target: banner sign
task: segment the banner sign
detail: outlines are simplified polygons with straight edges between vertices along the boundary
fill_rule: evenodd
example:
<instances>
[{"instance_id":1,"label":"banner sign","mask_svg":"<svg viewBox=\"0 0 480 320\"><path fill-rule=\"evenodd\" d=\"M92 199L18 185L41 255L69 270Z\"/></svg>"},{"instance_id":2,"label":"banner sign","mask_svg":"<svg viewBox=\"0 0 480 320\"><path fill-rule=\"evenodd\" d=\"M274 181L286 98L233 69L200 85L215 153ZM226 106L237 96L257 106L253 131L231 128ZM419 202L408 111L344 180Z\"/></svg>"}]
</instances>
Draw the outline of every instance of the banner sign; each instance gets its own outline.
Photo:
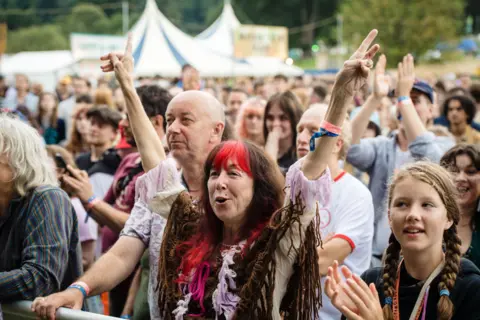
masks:
<instances>
[{"instance_id":1,"label":"banner sign","mask_svg":"<svg viewBox=\"0 0 480 320\"><path fill-rule=\"evenodd\" d=\"M1 23L0 26L0 55L4 54L6 52L7 40L7 26L5 23Z\"/></svg>"},{"instance_id":2,"label":"banner sign","mask_svg":"<svg viewBox=\"0 0 480 320\"><path fill-rule=\"evenodd\" d=\"M288 29L285 27L259 26L255 25L241 25L235 30L234 41L234 53L236 58L261 57L275 57L280 59L284 59L288 58Z\"/></svg>"},{"instance_id":3,"label":"banner sign","mask_svg":"<svg viewBox=\"0 0 480 320\"><path fill-rule=\"evenodd\" d=\"M72 33L70 36L70 41L72 56L76 61L88 59L93 59L98 60L101 56L111 52L123 52L126 44L126 37L122 36L105 35L85 34Z\"/></svg>"}]
</instances>

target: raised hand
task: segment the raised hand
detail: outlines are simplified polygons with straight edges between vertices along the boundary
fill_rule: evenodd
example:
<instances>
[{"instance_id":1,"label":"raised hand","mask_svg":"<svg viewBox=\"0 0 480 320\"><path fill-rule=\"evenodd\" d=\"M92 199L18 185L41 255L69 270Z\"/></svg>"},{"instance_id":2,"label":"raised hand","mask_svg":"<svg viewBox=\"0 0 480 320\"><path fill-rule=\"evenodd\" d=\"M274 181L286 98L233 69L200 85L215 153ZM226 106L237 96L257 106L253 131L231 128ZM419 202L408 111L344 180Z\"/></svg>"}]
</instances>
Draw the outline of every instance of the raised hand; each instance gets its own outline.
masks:
<instances>
[{"instance_id":1,"label":"raised hand","mask_svg":"<svg viewBox=\"0 0 480 320\"><path fill-rule=\"evenodd\" d=\"M397 86L397 97L404 96L410 96L410 92L412 89L415 82L414 61L413 57L410 53L403 57L403 61L398 63Z\"/></svg>"},{"instance_id":2,"label":"raised hand","mask_svg":"<svg viewBox=\"0 0 480 320\"><path fill-rule=\"evenodd\" d=\"M375 74L373 93L376 98L380 99L388 95L390 78L389 76L385 74L386 66L386 56L382 54L379 59L376 66L374 76Z\"/></svg>"},{"instance_id":3,"label":"raised hand","mask_svg":"<svg viewBox=\"0 0 480 320\"><path fill-rule=\"evenodd\" d=\"M110 53L105 55L100 58L103 61L108 61L105 65L101 66L102 72L109 72L114 71L117 79L121 85L126 84L127 81L133 81L132 75L134 68L134 61L132 53L133 49L132 40L132 36L130 33L128 36L126 48L124 54L116 53Z\"/></svg>"},{"instance_id":4,"label":"raised hand","mask_svg":"<svg viewBox=\"0 0 480 320\"><path fill-rule=\"evenodd\" d=\"M336 78L336 86L338 86L348 94L352 95L365 84L369 76L370 70L373 66L373 61L371 61L381 47L377 44L370 46L379 32L374 28L363 41L359 48L355 52L344 64L343 68L341 69Z\"/></svg>"}]
</instances>

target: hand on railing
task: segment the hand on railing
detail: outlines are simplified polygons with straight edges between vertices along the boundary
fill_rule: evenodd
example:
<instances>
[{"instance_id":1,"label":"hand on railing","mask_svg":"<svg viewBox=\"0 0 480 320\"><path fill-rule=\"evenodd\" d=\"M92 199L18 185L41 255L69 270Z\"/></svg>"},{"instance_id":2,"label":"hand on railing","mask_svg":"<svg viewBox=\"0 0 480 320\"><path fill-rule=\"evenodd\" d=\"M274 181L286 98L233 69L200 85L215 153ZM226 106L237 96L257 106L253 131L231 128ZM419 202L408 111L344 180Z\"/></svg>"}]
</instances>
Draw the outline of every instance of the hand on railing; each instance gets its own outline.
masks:
<instances>
[{"instance_id":1,"label":"hand on railing","mask_svg":"<svg viewBox=\"0 0 480 320\"><path fill-rule=\"evenodd\" d=\"M30 309L34 312L42 319L55 320L56 310L61 307L64 307L72 309L81 309L84 300L82 292L76 289L67 289L61 292L50 295L46 297L39 297L34 300Z\"/></svg>"}]
</instances>

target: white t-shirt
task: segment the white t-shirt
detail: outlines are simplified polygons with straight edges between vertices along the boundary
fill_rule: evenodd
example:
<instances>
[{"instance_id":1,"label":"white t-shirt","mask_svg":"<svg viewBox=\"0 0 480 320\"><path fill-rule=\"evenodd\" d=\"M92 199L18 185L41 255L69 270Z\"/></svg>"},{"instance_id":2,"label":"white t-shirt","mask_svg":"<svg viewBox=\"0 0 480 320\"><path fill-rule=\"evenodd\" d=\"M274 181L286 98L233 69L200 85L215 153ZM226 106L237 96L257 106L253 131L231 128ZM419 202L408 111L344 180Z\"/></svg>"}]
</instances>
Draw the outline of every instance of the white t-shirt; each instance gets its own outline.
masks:
<instances>
[{"instance_id":1,"label":"white t-shirt","mask_svg":"<svg viewBox=\"0 0 480 320\"><path fill-rule=\"evenodd\" d=\"M371 193L365 185L353 176L345 172L341 172L334 180L331 197L330 204L327 208L320 209L320 219L321 235L323 239L333 234L333 238L340 238L346 240L350 245L352 249L351 253L344 261L343 265L345 265L353 272L360 275L369 268L372 252L372 248L374 225L374 208ZM331 304L329 299L323 291L322 296L323 307L320 310L320 319L325 320L339 320L342 314ZM324 284L326 277L322 277L322 290L324 290Z\"/></svg>"}]
</instances>

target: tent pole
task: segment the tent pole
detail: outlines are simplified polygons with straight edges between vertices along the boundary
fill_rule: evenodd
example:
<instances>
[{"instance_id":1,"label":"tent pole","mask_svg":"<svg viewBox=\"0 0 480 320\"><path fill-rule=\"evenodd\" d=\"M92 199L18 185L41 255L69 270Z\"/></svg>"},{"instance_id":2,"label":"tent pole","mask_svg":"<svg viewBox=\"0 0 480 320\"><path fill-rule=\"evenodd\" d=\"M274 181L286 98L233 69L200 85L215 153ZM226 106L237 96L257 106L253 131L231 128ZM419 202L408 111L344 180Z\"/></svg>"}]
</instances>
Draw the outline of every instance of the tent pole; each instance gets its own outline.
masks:
<instances>
[{"instance_id":1,"label":"tent pole","mask_svg":"<svg viewBox=\"0 0 480 320\"><path fill-rule=\"evenodd\" d=\"M122 18L123 34L125 34L128 32L129 28L129 2L127 1L123 1L122 4Z\"/></svg>"}]
</instances>

